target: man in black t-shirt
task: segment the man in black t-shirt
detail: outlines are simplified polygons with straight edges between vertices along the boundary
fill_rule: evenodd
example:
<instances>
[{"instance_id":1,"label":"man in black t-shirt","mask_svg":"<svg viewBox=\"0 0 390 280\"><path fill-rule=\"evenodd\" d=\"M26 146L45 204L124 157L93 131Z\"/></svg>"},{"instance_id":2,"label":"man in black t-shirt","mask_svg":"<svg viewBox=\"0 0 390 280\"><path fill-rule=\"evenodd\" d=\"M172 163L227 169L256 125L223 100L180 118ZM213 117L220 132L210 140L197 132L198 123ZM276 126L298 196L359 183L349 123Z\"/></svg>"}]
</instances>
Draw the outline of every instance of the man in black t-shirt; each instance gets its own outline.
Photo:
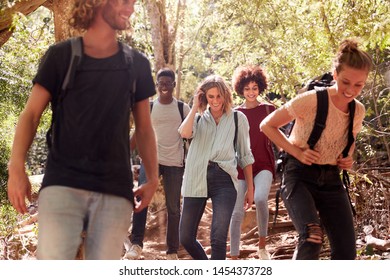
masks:
<instances>
[{"instance_id":1,"label":"man in black t-shirt","mask_svg":"<svg viewBox=\"0 0 390 280\"><path fill-rule=\"evenodd\" d=\"M76 0L71 23L76 29L86 30L82 39L83 56L74 76L73 86L62 95L61 88L69 63L71 52L70 41L61 42L50 47L41 61L38 72L33 81L33 88L25 108L20 117L16 130L9 166L8 194L10 201L19 213L27 213L25 198L31 198L31 187L24 168L27 152L35 135L43 111L51 103L55 117L55 127L49 149L45 173L39 196L38 207L39 214L37 259L74 259L81 242L81 233L85 231L85 259L120 259L123 245L130 223L132 210L139 212L149 204L158 184L156 141L150 118L148 98L155 94L155 90L149 62L143 54L133 51L132 66L130 70L122 44L117 41L117 31L128 28L135 1L109 0L97 5L93 0L82 1ZM130 133L130 114L132 110L135 123L135 136L139 144L138 149L144 161L147 180L134 194L130 161L129 137ZM132 89L132 79L136 86Z\"/></svg>"}]
</instances>

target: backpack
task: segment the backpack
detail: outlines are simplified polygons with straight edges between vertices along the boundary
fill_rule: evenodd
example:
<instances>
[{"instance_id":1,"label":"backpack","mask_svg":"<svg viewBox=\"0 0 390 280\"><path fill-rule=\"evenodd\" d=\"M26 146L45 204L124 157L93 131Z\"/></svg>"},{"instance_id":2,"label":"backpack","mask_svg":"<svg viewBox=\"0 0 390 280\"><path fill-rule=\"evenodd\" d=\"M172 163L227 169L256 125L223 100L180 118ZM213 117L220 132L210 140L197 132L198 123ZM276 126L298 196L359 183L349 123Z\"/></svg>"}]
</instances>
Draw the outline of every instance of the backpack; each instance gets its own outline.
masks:
<instances>
[{"instance_id":1,"label":"backpack","mask_svg":"<svg viewBox=\"0 0 390 280\"><path fill-rule=\"evenodd\" d=\"M328 96L326 87L319 90L316 89L317 101L317 110L313 129L307 141L310 148L312 150L319 139L325 127L328 111ZM344 158L346 157L354 141L353 132L353 122L356 104L354 99L348 105L350 114L349 115L348 140L347 144L342 153ZM356 212L352 204L349 193L349 187L350 185L349 176L346 170L343 170L343 184L346 190L353 214L356 215ZM275 202L276 202L274 219L273 220L273 225L277 224L276 223L276 219L278 214L279 206L279 200L281 189L281 185L276 193ZM282 166L284 165L285 157L284 156ZM290 133L292 129L291 126ZM285 151L284 155L286 155Z\"/></svg>"},{"instance_id":2,"label":"backpack","mask_svg":"<svg viewBox=\"0 0 390 280\"><path fill-rule=\"evenodd\" d=\"M323 74L314 78L313 79L308 81L306 85L301 89L297 92L300 93L301 93L315 89L329 87L333 85L334 84L333 80L333 76L331 72L327 72Z\"/></svg>"},{"instance_id":3,"label":"backpack","mask_svg":"<svg viewBox=\"0 0 390 280\"><path fill-rule=\"evenodd\" d=\"M47 144L49 149L51 148L54 142L55 133L54 132L56 128L59 124L56 121L56 117L61 109L61 105L67 93L68 89L73 88L74 81L77 68L81 63L83 56L82 41L82 37L73 37L69 39L71 46L71 53L70 62L64 79L59 93L56 100L51 101L55 105L51 107L54 108L52 116L51 124L48 131L46 135ZM120 42L125 58L129 73L131 88L130 87L131 102L132 106L134 105L136 85L136 80L134 77L137 71L133 71L133 66L134 50L126 44Z\"/></svg>"},{"instance_id":4,"label":"backpack","mask_svg":"<svg viewBox=\"0 0 390 280\"><path fill-rule=\"evenodd\" d=\"M312 80L308 82L307 89L308 91L311 90L318 88L322 88L331 86L333 81L333 76L331 72L326 72L321 76L317 77Z\"/></svg>"}]
</instances>

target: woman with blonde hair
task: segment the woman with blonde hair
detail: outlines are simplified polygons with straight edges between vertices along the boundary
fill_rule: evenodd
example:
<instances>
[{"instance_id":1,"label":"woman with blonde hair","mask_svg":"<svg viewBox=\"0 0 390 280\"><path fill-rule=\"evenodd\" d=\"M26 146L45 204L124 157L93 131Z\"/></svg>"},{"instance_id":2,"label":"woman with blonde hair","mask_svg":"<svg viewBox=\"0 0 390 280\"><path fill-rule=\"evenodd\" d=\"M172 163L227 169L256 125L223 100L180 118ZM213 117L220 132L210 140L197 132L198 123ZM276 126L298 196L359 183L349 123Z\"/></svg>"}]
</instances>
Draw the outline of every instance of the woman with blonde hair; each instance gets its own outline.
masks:
<instances>
[{"instance_id":1,"label":"woman with blonde hair","mask_svg":"<svg viewBox=\"0 0 390 280\"><path fill-rule=\"evenodd\" d=\"M232 96L231 91L222 77L214 74L205 78L195 92L193 104L190 112L179 128L179 132L183 138L193 138L190 146L182 185L183 205L179 231L181 243L193 259L207 260L208 258L202 246L196 238L198 227L209 197L212 202L212 209L213 213L210 237L211 243L211 259L226 259L226 247L229 225L237 194L238 181L237 176L237 163L242 167L247 179L247 184L253 187L252 172L253 155L250 150L249 139L249 125L244 113L232 111Z\"/></svg>"}]
</instances>

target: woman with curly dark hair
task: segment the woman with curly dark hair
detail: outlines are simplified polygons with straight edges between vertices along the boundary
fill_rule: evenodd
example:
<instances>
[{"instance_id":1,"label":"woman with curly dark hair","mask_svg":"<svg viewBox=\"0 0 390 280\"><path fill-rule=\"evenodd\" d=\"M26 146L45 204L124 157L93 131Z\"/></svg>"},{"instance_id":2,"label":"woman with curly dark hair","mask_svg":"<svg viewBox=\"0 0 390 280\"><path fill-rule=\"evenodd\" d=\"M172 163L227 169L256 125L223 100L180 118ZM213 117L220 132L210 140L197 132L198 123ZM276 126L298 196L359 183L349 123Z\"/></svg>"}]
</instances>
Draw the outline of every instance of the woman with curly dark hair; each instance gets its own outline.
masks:
<instances>
[{"instance_id":1,"label":"woman with curly dark hair","mask_svg":"<svg viewBox=\"0 0 390 280\"><path fill-rule=\"evenodd\" d=\"M256 207L256 213L259 237L258 250L258 255L259 259L268 260L270 257L265 247L268 228L269 213L268 210L268 197L275 172L275 161L271 141L259 129L259 124L267 115L275 110L274 106L268 103L264 103L259 100L259 97L267 87L267 78L263 69L259 66L240 66L234 71L232 82L233 87L237 94L246 99L236 110L243 112L246 116L249 122L250 130L250 138L251 150L255 159L252 170L254 186L247 186L242 169L238 166L238 173L239 185L236 203L231 219L230 230L230 239L231 243L230 254L232 259L237 259L239 255L241 224L243 220L246 209L250 208L254 200Z\"/></svg>"}]
</instances>

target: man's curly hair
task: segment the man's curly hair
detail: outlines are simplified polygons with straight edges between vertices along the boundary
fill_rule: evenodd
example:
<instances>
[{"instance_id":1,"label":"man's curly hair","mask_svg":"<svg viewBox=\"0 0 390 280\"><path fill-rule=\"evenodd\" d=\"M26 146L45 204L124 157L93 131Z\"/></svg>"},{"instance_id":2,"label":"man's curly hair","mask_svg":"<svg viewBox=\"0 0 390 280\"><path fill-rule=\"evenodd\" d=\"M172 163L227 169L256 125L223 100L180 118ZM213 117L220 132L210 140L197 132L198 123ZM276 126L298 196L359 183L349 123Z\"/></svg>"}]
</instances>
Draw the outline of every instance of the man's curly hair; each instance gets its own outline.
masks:
<instances>
[{"instance_id":1,"label":"man's curly hair","mask_svg":"<svg viewBox=\"0 0 390 280\"><path fill-rule=\"evenodd\" d=\"M260 66L252 65L247 65L245 66L239 66L234 72L232 80L232 85L234 90L238 95L243 96L243 92L246 85L247 85L251 82L255 82L258 86L260 94L268 87L267 77L264 70Z\"/></svg>"},{"instance_id":2,"label":"man's curly hair","mask_svg":"<svg viewBox=\"0 0 390 280\"><path fill-rule=\"evenodd\" d=\"M72 16L69 22L70 25L74 28L80 31L82 31L87 30L90 26L96 14L97 9L101 6L107 3L107 0L76 0L73 7L72 12Z\"/></svg>"}]
</instances>

